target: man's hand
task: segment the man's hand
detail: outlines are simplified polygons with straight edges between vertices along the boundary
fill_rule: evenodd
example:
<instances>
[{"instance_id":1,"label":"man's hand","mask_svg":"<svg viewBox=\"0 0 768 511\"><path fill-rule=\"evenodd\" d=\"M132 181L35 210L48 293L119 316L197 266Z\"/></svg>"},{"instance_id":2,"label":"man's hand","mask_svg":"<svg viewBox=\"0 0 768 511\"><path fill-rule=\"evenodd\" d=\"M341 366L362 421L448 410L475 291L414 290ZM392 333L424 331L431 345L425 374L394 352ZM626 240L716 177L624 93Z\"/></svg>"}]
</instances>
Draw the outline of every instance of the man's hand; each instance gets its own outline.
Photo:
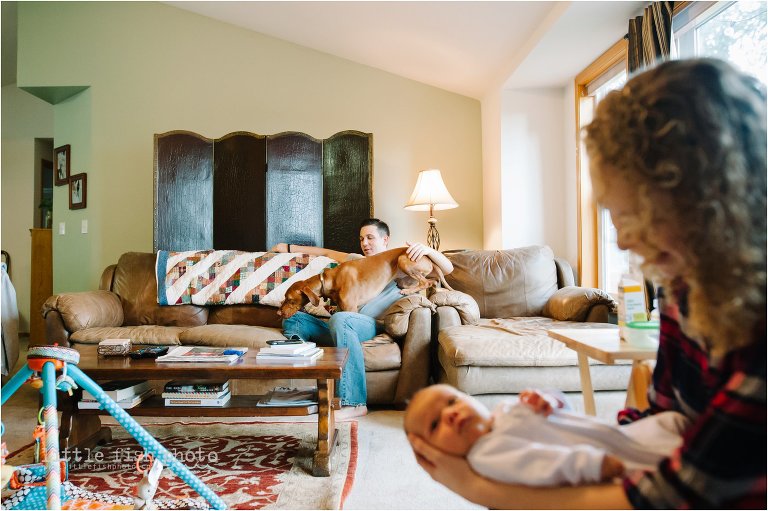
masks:
<instances>
[{"instance_id":1,"label":"man's hand","mask_svg":"<svg viewBox=\"0 0 768 511\"><path fill-rule=\"evenodd\" d=\"M287 243L278 243L269 250L270 252L287 253L288 251Z\"/></svg>"},{"instance_id":2,"label":"man's hand","mask_svg":"<svg viewBox=\"0 0 768 511\"><path fill-rule=\"evenodd\" d=\"M418 261L421 257L425 256L429 256L434 250L427 246L421 243L415 243L405 242L408 246L406 253L412 261Z\"/></svg>"}]
</instances>

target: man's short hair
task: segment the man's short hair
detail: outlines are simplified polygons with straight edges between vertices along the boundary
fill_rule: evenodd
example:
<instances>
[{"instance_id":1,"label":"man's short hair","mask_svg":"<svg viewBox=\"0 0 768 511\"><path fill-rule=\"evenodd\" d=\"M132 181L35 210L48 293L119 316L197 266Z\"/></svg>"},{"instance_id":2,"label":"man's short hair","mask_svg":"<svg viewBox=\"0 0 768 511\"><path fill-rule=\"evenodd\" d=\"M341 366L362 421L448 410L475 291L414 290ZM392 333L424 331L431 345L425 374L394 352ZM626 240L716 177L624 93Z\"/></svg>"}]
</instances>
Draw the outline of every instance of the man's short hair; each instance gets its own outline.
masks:
<instances>
[{"instance_id":1,"label":"man's short hair","mask_svg":"<svg viewBox=\"0 0 768 511\"><path fill-rule=\"evenodd\" d=\"M388 225L384 222L377 218L367 218L360 223L359 230L366 226L372 225L376 227L379 231L382 236L390 236L390 231Z\"/></svg>"}]
</instances>

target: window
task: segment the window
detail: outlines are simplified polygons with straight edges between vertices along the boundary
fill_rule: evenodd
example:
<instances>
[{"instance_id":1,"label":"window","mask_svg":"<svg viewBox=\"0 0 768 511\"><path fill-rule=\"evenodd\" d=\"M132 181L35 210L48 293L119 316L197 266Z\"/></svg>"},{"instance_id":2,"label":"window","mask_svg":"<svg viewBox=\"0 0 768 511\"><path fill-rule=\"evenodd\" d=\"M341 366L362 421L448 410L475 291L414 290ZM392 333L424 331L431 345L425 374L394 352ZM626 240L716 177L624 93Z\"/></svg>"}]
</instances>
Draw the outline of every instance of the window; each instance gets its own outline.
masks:
<instances>
[{"instance_id":1,"label":"window","mask_svg":"<svg viewBox=\"0 0 768 511\"><path fill-rule=\"evenodd\" d=\"M745 72L751 74L768 84L768 44L766 14L766 2L739 1L735 2L702 2L688 2L673 18L673 57L684 58L703 56L719 58L730 62ZM598 287L610 293L617 293L620 276L629 270L629 254L617 248L615 231L608 212L597 206L591 196L591 186L583 180L589 180L588 165L580 143L578 186L579 208L579 271L582 285ZM622 87L627 76L618 69L626 62L626 49L621 63L614 61L610 69L604 65L596 74L593 69L613 50L609 50L576 78L577 108L577 125L579 129L589 123L594 106L610 91Z\"/></svg>"},{"instance_id":2,"label":"window","mask_svg":"<svg viewBox=\"0 0 768 511\"><path fill-rule=\"evenodd\" d=\"M673 30L678 56L682 58L697 56L708 56L722 59L730 62L745 72L753 75L764 83L768 83L768 46L766 12L766 2L737 1L739 2L702 2L703 6L695 2L688 8L673 18Z\"/></svg>"}]
</instances>

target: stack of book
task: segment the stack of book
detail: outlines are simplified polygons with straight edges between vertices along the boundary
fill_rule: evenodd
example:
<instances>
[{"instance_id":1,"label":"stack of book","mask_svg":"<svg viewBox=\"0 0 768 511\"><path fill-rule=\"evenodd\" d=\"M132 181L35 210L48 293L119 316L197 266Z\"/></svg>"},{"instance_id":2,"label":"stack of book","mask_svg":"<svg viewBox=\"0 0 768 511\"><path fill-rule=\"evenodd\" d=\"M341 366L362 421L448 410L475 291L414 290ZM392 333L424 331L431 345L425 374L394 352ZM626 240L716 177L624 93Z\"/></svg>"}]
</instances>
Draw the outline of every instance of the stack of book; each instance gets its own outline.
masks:
<instances>
[{"instance_id":1,"label":"stack of book","mask_svg":"<svg viewBox=\"0 0 768 511\"><path fill-rule=\"evenodd\" d=\"M228 403L231 398L229 386L229 380L220 382L169 381L164 387L163 397L165 406L171 407L176 406L222 407Z\"/></svg>"},{"instance_id":2,"label":"stack of book","mask_svg":"<svg viewBox=\"0 0 768 511\"><path fill-rule=\"evenodd\" d=\"M154 391L146 380L132 380L130 381L110 381L100 385L103 391L123 409L129 409L134 407L149 397L153 395ZM100 405L94 396L84 389L82 398L78 403L78 409L99 409Z\"/></svg>"},{"instance_id":3,"label":"stack of book","mask_svg":"<svg viewBox=\"0 0 768 511\"><path fill-rule=\"evenodd\" d=\"M271 344L266 347L260 349L256 357L257 362L272 364L308 365L312 363L323 355L323 349L317 348L314 342L310 342L302 341L283 344Z\"/></svg>"}]
</instances>

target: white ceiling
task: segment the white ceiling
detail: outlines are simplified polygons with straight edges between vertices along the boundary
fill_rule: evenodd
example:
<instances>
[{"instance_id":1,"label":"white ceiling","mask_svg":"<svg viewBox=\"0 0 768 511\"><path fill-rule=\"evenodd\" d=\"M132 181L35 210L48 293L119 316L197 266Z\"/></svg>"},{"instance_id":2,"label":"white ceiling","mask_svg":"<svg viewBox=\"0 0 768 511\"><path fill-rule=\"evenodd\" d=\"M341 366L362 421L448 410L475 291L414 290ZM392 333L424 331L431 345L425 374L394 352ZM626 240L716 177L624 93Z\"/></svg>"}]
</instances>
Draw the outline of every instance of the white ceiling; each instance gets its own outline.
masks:
<instances>
[{"instance_id":1,"label":"white ceiling","mask_svg":"<svg viewBox=\"0 0 768 511\"><path fill-rule=\"evenodd\" d=\"M646 1L577 1L571 2L479 1L185 1L164 3L189 11L379 69L453 92L479 99L500 88L541 87L562 87L626 32L628 18L638 13ZM16 83L16 2L2 1L2 85Z\"/></svg>"},{"instance_id":2,"label":"white ceiling","mask_svg":"<svg viewBox=\"0 0 768 511\"><path fill-rule=\"evenodd\" d=\"M630 1L586 1L582 2L516 1L172 1L167 4L257 32L340 57L460 94L480 99L488 93L499 88L563 86L625 33L629 17L637 13L646 2Z\"/></svg>"}]
</instances>

